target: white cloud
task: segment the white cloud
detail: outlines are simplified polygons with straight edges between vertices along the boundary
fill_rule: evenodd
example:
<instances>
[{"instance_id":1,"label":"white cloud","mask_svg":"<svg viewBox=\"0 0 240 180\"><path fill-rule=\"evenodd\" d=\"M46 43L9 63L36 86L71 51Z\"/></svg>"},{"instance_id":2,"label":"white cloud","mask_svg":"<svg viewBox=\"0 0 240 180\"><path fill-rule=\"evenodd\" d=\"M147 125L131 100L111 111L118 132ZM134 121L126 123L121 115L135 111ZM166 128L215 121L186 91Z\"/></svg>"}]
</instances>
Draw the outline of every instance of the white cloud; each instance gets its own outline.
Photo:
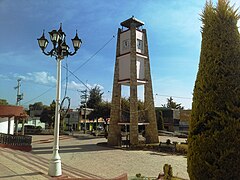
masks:
<instances>
[{"instance_id":1,"label":"white cloud","mask_svg":"<svg viewBox=\"0 0 240 180\"><path fill-rule=\"evenodd\" d=\"M74 90L85 90L87 85L88 89L90 89L96 86L97 86L102 90L105 88L101 85L97 84L94 84L93 85L86 83L85 85L81 83L77 83L74 81L72 81L68 83L68 88Z\"/></svg>"},{"instance_id":2,"label":"white cloud","mask_svg":"<svg viewBox=\"0 0 240 180\"><path fill-rule=\"evenodd\" d=\"M56 80L54 76L52 76L47 72L41 71L43 72L36 72L28 73L24 75L20 75L15 73L15 74L12 75L13 78L20 78L25 81L29 81L34 82L40 84L45 84L43 85L56 83Z\"/></svg>"},{"instance_id":3,"label":"white cloud","mask_svg":"<svg viewBox=\"0 0 240 180\"><path fill-rule=\"evenodd\" d=\"M36 72L32 74L34 78L35 82L46 84L53 83L57 82L56 81L55 77L50 75L46 72Z\"/></svg>"},{"instance_id":4,"label":"white cloud","mask_svg":"<svg viewBox=\"0 0 240 180\"><path fill-rule=\"evenodd\" d=\"M9 77L5 75L1 74L0 75L0 79L9 80Z\"/></svg>"},{"instance_id":5,"label":"white cloud","mask_svg":"<svg viewBox=\"0 0 240 180\"><path fill-rule=\"evenodd\" d=\"M85 88L86 87L82 84L74 82L76 81L72 81L68 83L68 88L74 90L81 90Z\"/></svg>"}]
</instances>

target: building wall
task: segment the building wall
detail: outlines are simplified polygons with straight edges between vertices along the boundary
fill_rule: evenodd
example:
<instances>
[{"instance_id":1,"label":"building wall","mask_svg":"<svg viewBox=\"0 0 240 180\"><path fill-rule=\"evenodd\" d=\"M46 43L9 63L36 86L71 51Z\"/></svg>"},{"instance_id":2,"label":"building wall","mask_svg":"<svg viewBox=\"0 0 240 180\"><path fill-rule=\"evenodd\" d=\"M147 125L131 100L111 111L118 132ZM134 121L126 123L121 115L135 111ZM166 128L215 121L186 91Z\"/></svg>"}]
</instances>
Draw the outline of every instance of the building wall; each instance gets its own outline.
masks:
<instances>
[{"instance_id":1,"label":"building wall","mask_svg":"<svg viewBox=\"0 0 240 180\"><path fill-rule=\"evenodd\" d=\"M8 132L8 118L6 117L4 118L0 118L0 133L4 133L7 134ZM10 134L14 134L14 118L12 118L14 117L10 118Z\"/></svg>"},{"instance_id":2,"label":"building wall","mask_svg":"<svg viewBox=\"0 0 240 180\"><path fill-rule=\"evenodd\" d=\"M167 108L160 108L161 113L162 111L162 116L164 123L164 129L168 130L169 131L188 131L190 118L191 118L191 110L183 110ZM160 117L156 117L159 118L156 120L160 121Z\"/></svg>"},{"instance_id":3,"label":"building wall","mask_svg":"<svg viewBox=\"0 0 240 180\"><path fill-rule=\"evenodd\" d=\"M191 120L191 110L181 110L180 113L180 122L179 127L180 131L188 131L189 127L189 124Z\"/></svg>"},{"instance_id":4,"label":"building wall","mask_svg":"<svg viewBox=\"0 0 240 180\"><path fill-rule=\"evenodd\" d=\"M78 110L71 110L68 114L64 119L64 125L65 123L64 127L66 127L63 129L67 130L71 130L69 129L72 128L75 130L79 130L79 123L80 115Z\"/></svg>"}]
</instances>

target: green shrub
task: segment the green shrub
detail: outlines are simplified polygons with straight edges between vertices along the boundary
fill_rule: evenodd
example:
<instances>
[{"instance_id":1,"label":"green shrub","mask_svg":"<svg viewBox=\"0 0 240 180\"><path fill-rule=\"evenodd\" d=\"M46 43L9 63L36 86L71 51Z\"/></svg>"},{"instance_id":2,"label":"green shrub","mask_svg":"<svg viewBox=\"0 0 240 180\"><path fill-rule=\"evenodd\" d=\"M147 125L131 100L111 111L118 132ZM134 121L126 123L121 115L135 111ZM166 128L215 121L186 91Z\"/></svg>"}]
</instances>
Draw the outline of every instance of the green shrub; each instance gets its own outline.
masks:
<instances>
[{"instance_id":1,"label":"green shrub","mask_svg":"<svg viewBox=\"0 0 240 180\"><path fill-rule=\"evenodd\" d=\"M240 173L239 169L240 159L240 75L240 36L238 31L237 22L239 17L235 10L229 4L229 0L218 0L218 5L214 8L211 2L206 3L202 16L203 27L202 28L202 41L199 68L194 89L190 127L188 142L188 171L190 179L195 180L206 180L210 179L219 180L225 180L240 179Z\"/></svg>"},{"instance_id":2,"label":"green shrub","mask_svg":"<svg viewBox=\"0 0 240 180\"><path fill-rule=\"evenodd\" d=\"M188 145L186 144L177 144L176 147L176 152L182 154L187 154L188 150Z\"/></svg>"},{"instance_id":3,"label":"green shrub","mask_svg":"<svg viewBox=\"0 0 240 180\"><path fill-rule=\"evenodd\" d=\"M141 177L141 173L139 173L135 175L137 176L135 177L140 178Z\"/></svg>"}]
</instances>

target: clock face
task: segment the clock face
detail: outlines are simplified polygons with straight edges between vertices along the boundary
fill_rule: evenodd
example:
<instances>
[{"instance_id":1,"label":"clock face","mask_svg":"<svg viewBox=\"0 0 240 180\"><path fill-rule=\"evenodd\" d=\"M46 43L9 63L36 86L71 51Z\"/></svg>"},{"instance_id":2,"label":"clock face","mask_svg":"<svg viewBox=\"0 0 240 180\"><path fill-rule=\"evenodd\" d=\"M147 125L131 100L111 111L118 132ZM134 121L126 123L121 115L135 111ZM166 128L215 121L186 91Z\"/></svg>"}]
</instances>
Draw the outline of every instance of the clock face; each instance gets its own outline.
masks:
<instances>
[{"instance_id":1,"label":"clock face","mask_svg":"<svg viewBox=\"0 0 240 180\"><path fill-rule=\"evenodd\" d=\"M137 47L139 50L143 50L143 41L139 39L137 39Z\"/></svg>"},{"instance_id":2,"label":"clock face","mask_svg":"<svg viewBox=\"0 0 240 180\"><path fill-rule=\"evenodd\" d=\"M125 50L129 49L130 44L129 39L125 40L123 42L123 50Z\"/></svg>"}]
</instances>

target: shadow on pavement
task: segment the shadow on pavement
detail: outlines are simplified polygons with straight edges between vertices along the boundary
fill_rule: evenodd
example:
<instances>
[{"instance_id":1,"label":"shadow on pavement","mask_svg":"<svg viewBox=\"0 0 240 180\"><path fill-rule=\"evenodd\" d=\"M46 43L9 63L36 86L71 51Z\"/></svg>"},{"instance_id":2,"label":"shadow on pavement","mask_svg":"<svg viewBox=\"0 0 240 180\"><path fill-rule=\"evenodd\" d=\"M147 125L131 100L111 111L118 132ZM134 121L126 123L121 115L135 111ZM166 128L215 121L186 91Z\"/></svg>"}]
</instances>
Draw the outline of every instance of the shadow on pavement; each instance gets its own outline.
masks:
<instances>
[{"instance_id":1,"label":"shadow on pavement","mask_svg":"<svg viewBox=\"0 0 240 180\"><path fill-rule=\"evenodd\" d=\"M76 134L78 135L74 135L71 137L78 139L83 140L87 140L96 139L103 138L106 139L102 136L95 136L91 135L85 136L87 135L82 135Z\"/></svg>"},{"instance_id":2,"label":"shadow on pavement","mask_svg":"<svg viewBox=\"0 0 240 180\"><path fill-rule=\"evenodd\" d=\"M98 146L95 144L88 144L86 145L76 145L64 146L60 146L59 151L59 153L67 153L82 152L99 151L113 150L111 149L113 148ZM33 147L32 149L32 153L37 154L51 154L52 152L52 146L49 146L45 147Z\"/></svg>"},{"instance_id":3,"label":"shadow on pavement","mask_svg":"<svg viewBox=\"0 0 240 180\"><path fill-rule=\"evenodd\" d=\"M44 174L41 172L32 172L32 173L18 174L4 176L0 176L0 179L5 178L19 177L24 176L29 176L40 175Z\"/></svg>"},{"instance_id":4,"label":"shadow on pavement","mask_svg":"<svg viewBox=\"0 0 240 180\"><path fill-rule=\"evenodd\" d=\"M170 156L171 155L161 153L153 152L149 153L151 155L166 156Z\"/></svg>"}]
</instances>

